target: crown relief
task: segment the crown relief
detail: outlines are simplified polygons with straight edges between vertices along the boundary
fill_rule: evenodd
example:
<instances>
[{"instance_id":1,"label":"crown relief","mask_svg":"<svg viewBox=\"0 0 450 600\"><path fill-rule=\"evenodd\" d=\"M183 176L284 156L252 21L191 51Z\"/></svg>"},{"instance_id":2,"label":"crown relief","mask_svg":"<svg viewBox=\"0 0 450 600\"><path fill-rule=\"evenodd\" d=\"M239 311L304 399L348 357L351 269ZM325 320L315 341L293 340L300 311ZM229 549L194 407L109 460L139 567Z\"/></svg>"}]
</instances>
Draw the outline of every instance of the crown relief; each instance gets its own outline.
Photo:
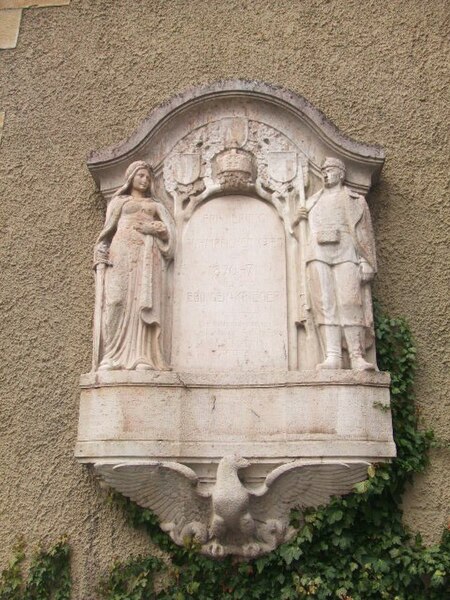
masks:
<instances>
[{"instance_id":1,"label":"crown relief","mask_svg":"<svg viewBox=\"0 0 450 600\"><path fill-rule=\"evenodd\" d=\"M207 198L221 194L254 194L272 203L283 220L289 219L287 206L283 206L294 189L292 182L299 174L303 177L304 185L308 180L308 160L284 134L272 127L258 121L228 117L207 125L189 134L177 144L165 162L164 169L164 181L167 192L174 197L179 212L185 213L185 218L190 218L196 207Z\"/></svg>"}]
</instances>

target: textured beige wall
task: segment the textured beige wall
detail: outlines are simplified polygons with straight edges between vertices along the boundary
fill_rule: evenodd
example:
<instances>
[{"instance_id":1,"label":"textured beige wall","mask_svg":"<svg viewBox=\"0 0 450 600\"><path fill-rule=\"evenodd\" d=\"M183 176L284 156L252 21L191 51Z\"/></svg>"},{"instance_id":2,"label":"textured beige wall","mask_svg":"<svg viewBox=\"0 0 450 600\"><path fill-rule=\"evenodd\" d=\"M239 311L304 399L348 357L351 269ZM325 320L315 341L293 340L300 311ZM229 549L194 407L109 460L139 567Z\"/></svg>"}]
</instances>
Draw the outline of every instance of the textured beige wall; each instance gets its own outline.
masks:
<instances>
[{"instance_id":1,"label":"textured beige wall","mask_svg":"<svg viewBox=\"0 0 450 600\"><path fill-rule=\"evenodd\" d=\"M131 133L154 106L186 87L223 78L249 78L280 84L305 96L347 134L361 141L383 145L388 155L380 185L369 197L377 233L380 269L375 292L391 315L406 315L418 343L417 397L423 420L441 439L450 439L448 363L449 335L447 317L449 295L448 228L448 72L448 3L444 0L249 0L141 0L72 0L69 6L24 10L18 47L0 52L0 110L6 111L0 154L1 200L2 341L0 479L4 482L0 496L0 565L4 565L16 535L22 532L30 543L68 533L74 549L75 598L93 598L95 582L114 556L125 557L146 547L143 535L129 529L88 473L72 459L77 426L78 376L90 368L92 310L93 306L92 248L105 211L84 162L88 150L114 144ZM435 450L428 473L418 479L405 501L407 522L429 541L437 539L446 523L450 496L445 450Z\"/></svg>"}]
</instances>

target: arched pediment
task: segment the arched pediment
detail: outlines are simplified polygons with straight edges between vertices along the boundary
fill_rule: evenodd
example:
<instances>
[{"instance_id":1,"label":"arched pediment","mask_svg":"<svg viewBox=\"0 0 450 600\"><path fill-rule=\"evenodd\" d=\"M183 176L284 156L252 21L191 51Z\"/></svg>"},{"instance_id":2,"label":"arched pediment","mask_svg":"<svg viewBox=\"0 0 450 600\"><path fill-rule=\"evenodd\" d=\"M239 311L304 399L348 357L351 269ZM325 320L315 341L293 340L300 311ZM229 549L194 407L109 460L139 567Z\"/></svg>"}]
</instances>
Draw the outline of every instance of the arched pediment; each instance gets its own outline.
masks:
<instances>
[{"instance_id":1,"label":"arched pediment","mask_svg":"<svg viewBox=\"0 0 450 600\"><path fill-rule=\"evenodd\" d=\"M318 176L320 165L325 157L332 155L344 161L347 169L347 185L361 193L366 193L377 179L383 165L385 154L381 147L358 142L342 134L326 116L301 96L280 87L261 82L241 80L226 80L189 89L175 96L153 110L136 131L127 139L112 147L91 152L88 159L88 167L100 190L108 197L119 185L127 165L134 160L145 159L152 165L157 177L162 175L165 160L171 155L179 142L196 131L200 135L203 128L223 119L232 118L246 119L249 124L259 123L261 128L268 127L290 141L300 155L308 161L311 174ZM269 150L271 138L269 134L267 145Z\"/></svg>"}]
</instances>

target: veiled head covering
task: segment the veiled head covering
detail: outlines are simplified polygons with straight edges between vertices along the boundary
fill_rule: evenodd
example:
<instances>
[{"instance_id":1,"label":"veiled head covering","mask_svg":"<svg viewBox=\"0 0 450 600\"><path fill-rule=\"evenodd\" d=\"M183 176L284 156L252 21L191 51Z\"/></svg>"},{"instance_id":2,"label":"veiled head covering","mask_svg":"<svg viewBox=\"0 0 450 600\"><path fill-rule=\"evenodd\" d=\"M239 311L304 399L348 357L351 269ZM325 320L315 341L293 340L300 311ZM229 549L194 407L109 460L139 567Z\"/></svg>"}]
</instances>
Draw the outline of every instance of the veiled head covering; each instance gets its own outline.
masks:
<instances>
[{"instance_id":1,"label":"veiled head covering","mask_svg":"<svg viewBox=\"0 0 450 600\"><path fill-rule=\"evenodd\" d=\"M148 190L147 191L147 195L150 196L152 191L153 183L153 173L151 168L149 164L145 161L139 160L140 161L135 161L128 166L125 173L125 182L123 186L117 190L114 196L126 195L129 194L131 186L133 179L139 169L146 169L149 173L151 182Z\"/></svg>"}]
</instances>

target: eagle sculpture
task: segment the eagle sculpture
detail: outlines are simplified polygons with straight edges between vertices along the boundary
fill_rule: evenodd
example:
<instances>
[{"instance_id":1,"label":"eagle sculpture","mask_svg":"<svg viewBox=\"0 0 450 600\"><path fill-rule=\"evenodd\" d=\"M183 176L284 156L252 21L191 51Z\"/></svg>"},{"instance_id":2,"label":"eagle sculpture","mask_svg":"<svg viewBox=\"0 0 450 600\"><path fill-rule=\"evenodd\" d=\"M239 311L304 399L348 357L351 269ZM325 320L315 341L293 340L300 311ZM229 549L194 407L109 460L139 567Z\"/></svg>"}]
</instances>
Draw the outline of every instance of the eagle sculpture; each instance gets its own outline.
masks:
<instances>
[{"instance_id":1,"label":"eagle sculpture","mask_svg":"<svg viewBox=\"0 0 450 600\"><path fill-rule=\"evenodd\" d=\"M268 552L292 537L296 530L289 525L289 513L292 508L303 509L327 504L332 496L339 496L351 492L354 485L367 477L367 463L341 463L337 462L317 463L298 461L289 462L271 471L258 489L248 489L238 476L238 471L250 466L250 462L237 455L223 457L219 463L214 487L208 491L200 488L198 475L191 469L181 463L152 461L120 464L97 463L94 468L106 483L141 506L153 510L159 518L161 528L169 534L176 544L181 545L193 540L200 545L202 553L219 558L229 554L252 558Z\"/></svg>"}]
</instances>

